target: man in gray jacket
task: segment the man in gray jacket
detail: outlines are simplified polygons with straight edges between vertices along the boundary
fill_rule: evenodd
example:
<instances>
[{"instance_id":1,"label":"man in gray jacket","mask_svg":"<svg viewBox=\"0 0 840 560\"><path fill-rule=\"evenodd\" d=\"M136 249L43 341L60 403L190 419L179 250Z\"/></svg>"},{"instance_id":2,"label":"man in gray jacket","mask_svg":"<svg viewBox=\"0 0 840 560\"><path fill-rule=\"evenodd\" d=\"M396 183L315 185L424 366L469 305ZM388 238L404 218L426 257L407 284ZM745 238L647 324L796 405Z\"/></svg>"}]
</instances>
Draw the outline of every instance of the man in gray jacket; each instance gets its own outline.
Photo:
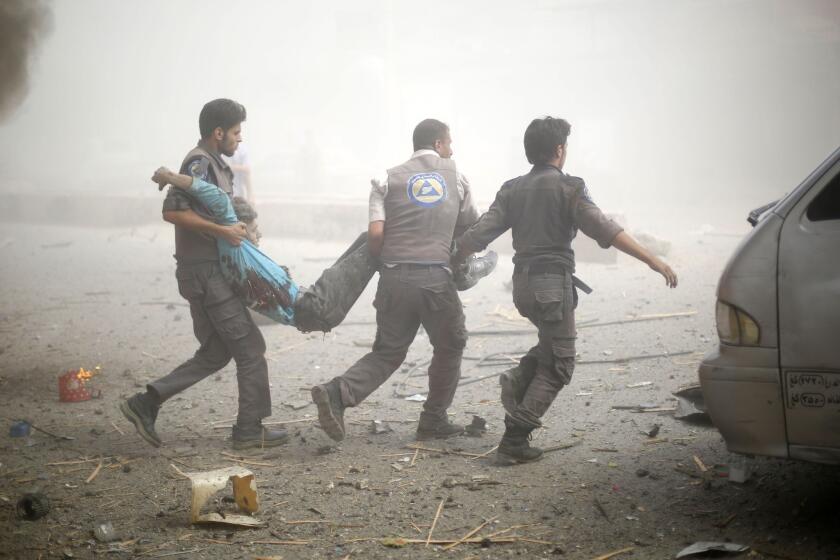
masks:
<instances>
[{"instance_id":1,"label":"man in gray jacket","mask_svg":"<svg viewBox=\"0 0 840 560\"><path fill-rule=\"evenodd\" d=\"M333 439L340 442L345 436L343 414L346 407L356 406L387 380L402 363L420 325L424 326L434 350L428 372L429 390L417 429L417 439L444 438L463 433L463 427L449 422L446 412L452 402L460 375L461 358L467 339L463 309L456 289L450 264L453 236L458 235L475 222L478 216L466 179L458 172L452 159L451 138L448 126L434 119L427 119L418 124L413 133L414 153L409 160L387 171L387 179L373 182L369 220L368 243L370 252L381 259L380 278L374 304L376 309L377 331L373 349L342 375L312 389L312 397L318 408L320 426Z\"/></svg>"}]
</instances>

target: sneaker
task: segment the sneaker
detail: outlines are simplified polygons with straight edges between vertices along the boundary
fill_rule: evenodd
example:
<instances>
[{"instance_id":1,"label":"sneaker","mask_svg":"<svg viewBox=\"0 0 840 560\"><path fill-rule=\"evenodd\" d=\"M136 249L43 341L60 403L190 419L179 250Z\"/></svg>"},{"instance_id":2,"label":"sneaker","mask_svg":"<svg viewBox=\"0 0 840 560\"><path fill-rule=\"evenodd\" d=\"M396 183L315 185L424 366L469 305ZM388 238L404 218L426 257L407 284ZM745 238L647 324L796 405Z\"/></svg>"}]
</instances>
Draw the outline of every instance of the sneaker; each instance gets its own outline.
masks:
<instances>
[{"instance_id":1,"label":"sneaker","mask_svg":"<svg viewBox=\"0 0 840 560\"><path fill-rule=\"evenodd\" d=\"M422 414L416 433L416 439L420 441L434 439L445 439L463 434L465 429L462 425L452 423L446 418L429 420Z\"/></svg>"},{"instance_id":2,"label":"sneaker","mask_svg":"<svg viewBox=\"0 0 840 560\"><path fill-rule=\"evenodd\" d=\"M234 424L232 437L233 443L233 448L237 450L243 449L272 447L284 444L288 442L288 434L286 430L282 429L268 429L258 422L255 426L243 427Z\"/></svg>"},{"instance_id":3,"label":"sneaker","mask_svg":"<svg viewBox=\"0 0 840 560\"><path fill-rule=\"evenodd\" d=\"M155 423L159 407L151 404L145 394L139 393L119 403L119 407L121 411L128 420L133 423L138 434L146 441L154 447L160 447L162 442L155 429Z\"/></svg>"},{"instance_id":4,"label":"sneaker","mask_svg":"<svg viewBox=\"0 0 840 560\"><path fill-rule=\"evenodd\" d=\"M324 430L329 437L335 441L342 441L345 436L345 429L343 419L343 415L344 407L341 400L340 389L334 379L326 384L314 386L311 390L311 396L313 401L317 406L320 427Z\"/></svg>"}]
</instances>

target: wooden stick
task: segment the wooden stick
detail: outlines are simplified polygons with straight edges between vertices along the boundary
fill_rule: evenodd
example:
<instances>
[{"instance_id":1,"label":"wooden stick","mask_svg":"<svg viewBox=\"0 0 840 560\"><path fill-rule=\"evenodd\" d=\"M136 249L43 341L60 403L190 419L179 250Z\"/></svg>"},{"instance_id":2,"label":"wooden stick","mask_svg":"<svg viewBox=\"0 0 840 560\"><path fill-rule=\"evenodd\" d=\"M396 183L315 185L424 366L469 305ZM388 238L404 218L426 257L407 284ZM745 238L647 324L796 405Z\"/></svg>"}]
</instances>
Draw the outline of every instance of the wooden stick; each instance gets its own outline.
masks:
<instances>
[{"instance_id":1,"label":"wooden stick","mask_svg":"<svg viewBox=\"0 0 840 560\"><path fill-rule=\"evenodd\" d=\"M697 455L693 455L693 460L700 470L700 471L704 473L708 471L708 468L703 462Z\"/></svg>"},{"instance_id":2,"label":"wooden stick","mask_svg":"<svg viewBox=\"0 0 840 560\"><path fill-rule=\"evenodd\" d=\"M627 547L622 549L611 552L597 557L592 560L609 560L609 559L622 554L633 551L636 547Z\"/></svg>"},{"instance_id":3,"label":"wooden stick","mask_svg":"<svg viewBox=\"0 0 840 560\"><path fill-rule=\"evenodd\" d=\"M477 533L487 525L498 518L498 516L494 516L494 517L485 521L477 527L472 530L466 534L460 539L454 543L444 546L442 550L446 551L451 549L457 546L462 543L467 539L471 537Z\"/></svg>"},{"instance_id":4,"label":"wooden stick","mask_svg":"<svg viewBox=\"0 0 840 560\"><path fill-rule=\"evenodd\" d=\"M124 436L126 434L112 421L111 420L111 424L117 432Z\"/></svg>"},{"instance_id":5,"label":"wooden stick","mask_svg":"<svg viewBox=\"0 0 840 560\"><path fill-rule=\"evenodd\" d=\"M241 456L234 455L226 452L221 452L222 455L228 458L227 460L249 465L269 467L276 467L277 465L269 463L266 463L248 460Z\"/></svg>"},{"instance_id":6,"label":"wooden stick","mask_svg":"<svg viewBox=\"0 0 840 560\"><path fill-rule=\"evenodd\" d=\"M486 452L479 455L470 460L474 460L488 456L488 455L497 450L499 446L497 445L492 448Z\"/></svg>"},{"instance_id":7,"label":"wooden stick","mask_svg":"<svg viewBox=\"0 0 840 560\"><path fill-rule=\"evenodd\" d=\"M410 462L409 466L412 467L414 466L418 457L419 453L419 449L416 449Z\"/></svg>"},{"instance_id":8,"label":"wooden stick","mask_svg":"<svg viewBox=\"0 0 840 560\"><path fill-rule=\"evenodd\" d=\"M259 541L251 541L250 544L281 545L305 545L310 544L310 541L300 541L272 540L274 541L266 540L261 540Z\"/></svg>"},{"instance_id":9,"label":"wooden stick","mask_svg":"<svg viewBox=\"0 0 840 560\"><path fill-rule=\"evenodd\" d=\"M605 364L622 363L660 358L665 358L693 354L695 351L680 351L676 352L667 352L655 354L651 354L621 357L609 359L597 360L576 360L574 365L595 364Z\"/></svg>"},{"instance_id":10,"label":"wooden stick","mask_svg":"<svg viewBox=\"0 0 840 560\"><path fill-rule=\"evenodd\" d=\"M488 542L496 544L503 544L514 543L523 539L520 537L512 536L508 537L493 538L489 537L472 537L463 541L463 543L479 543ZM459 541L448 539L431 539L428 544L446 545L454 543ZM410 539L400 538L406 544L425 544L427 539ZM381 542L382 538L361 538L347 541L345 543L357 542L373 540Z\"/></svg>"},{"instance_id":11,"label":"wooden stick","mask_svg":"<svg viewBox=\"0 0 840 560\"><path fill-rule=\"evenodd\" d=\"M568 449L579 445L583 443L583 439L579 439L570 443L560 444L553 446L543 448L543 452L546 453L555 451Z\"/></svg>"},{"instance_id":12,"label":"wooden stick","mask_svg":"<svg viewBox=\"0 0 840 560\"><path fill-rule=\"evenodd\" d=\"M527 537L516 537L517 542L526 542L538 544L549 545L555 545L555 542L536 539L531 538Z\"/></svg>"},{"instance_id":13,"label":"wooden stick","mask_svg":"<svg viewBox=\"0 0 840 560\"><path fill-rule=\"evenodd\" d=\"M434 518L430 527L429 532L426 539L425 547L428 547L430 543L432 535L438 520L444 504L446 500L444 497L441 501L438 507Z\"/></svg>"},{"instance_id":14,"label":"wooden stick","mask_svg":"<svg viewBox=\"0 0 840 560\"><path fill-rule=\"evenodd\" d=\"M172 467L176 472L177 473L184 478L189 479L190 477L188 476L181 470L176 466L174 464L170 463L170 467Z\"/></svg>"},{"instance_id":15,"label":"wooden stick","mask_svg":"<svg viewBox=\"0 0 840 560\"><path fill-rule=\"evenodd\" d=\"M451 454L475 458L479 456L478 454L462 452L455 451L444 449L429 448L418 444L411 444L406 446L407 448L412 449L438 453Z\"/></svg>"},{"instance_id":16,"label":"wooden stick","mask_svg":"<svg viewBox=\"0 0 840 560\"><path fill-rule=\"evenodd\" d=\"M176 556L186 554L191 554L205 550L210 547L199 548L197 547L190 550L182 551L178 551L159 554L152 557L157 558Z\"/></svg>"},{"instance_id":17,"label":"wooden stick","mask_svg":"<svg viewBox=\"0 0 840 560\"><path fill-rule=\"evenodd\" d=\"M94 462L101 460L98 458L91 458L93 459L88 459L68 461L56 462L51 463L47 463L46 466L58 466L80 464ZM113 458L109 456L101 459L109 459Z\"/></svg>"},{"instance_id":18,"label":"wooden stick","mask_svg":"<svg viewBox=\"0 0 840 560\"><path fill-rule=\"evenodd\" d=\"M306 418L291 420L264 422L262 424L263 426L284 425L289 424L309 422L313 422L317 420L317 416L313 416ZM223 425L213 426L213 429L217 430L220 429L230 429L234 425L230 424L228 425Z\"/></svg>"},{"instance_id":19,"label":"wooden stick","mask_svg":"<svg viewBox=\"0 0 840 560\"><path fill-rule=\"evenodd\" d=\"M101 458L97 466L88 478L85 480L85 484L89 484L91 482L96 478L100 471L103 465L103 460L102 462Z\"/></svg>"}]
</instances>

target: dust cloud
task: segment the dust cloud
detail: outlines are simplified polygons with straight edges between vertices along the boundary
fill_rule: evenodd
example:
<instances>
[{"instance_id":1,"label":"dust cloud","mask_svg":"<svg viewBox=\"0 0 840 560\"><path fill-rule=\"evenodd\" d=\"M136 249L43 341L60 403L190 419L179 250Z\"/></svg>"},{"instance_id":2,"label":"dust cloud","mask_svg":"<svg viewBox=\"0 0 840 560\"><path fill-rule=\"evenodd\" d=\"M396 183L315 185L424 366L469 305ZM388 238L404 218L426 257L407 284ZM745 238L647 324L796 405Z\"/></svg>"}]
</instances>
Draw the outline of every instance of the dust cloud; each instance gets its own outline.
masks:
<instances>
[{"instance_id":1,"label":"dust cloud","mask_svg":"<svg viewBox=\"0 0 840 560\"><path fill-rule=\"evenodd\" d=\"M54 30L43 44L26 99L0 127L0 192L81 192L152 198L147 178L157 165L176 166L197 139L197 113L205 101L219 97L235 98L249 109L244 131L258 199L314 198L318 201L367 199L368 179L409 156L411 128L422 118L435 117L451 124L456 160L485 208L503 181L528 171L521 144L524 128L532 118L545 115L564 117L573 125L566 171L585 178L597 203L607 210L626 213L645 223L730 219L742 223L747 211L789 191L840 143L840 4L834 0L583 1L568 0L515 3L497 1L429 2L422 5L384 0L321 3L190 1L112 2L105 0L79 0L54 4ZM33 22L26 34L4 22L4 41L15 35L30 49L43 34L43 4L8 1ZM25 91L19 79L11 94L4 94L4 110L10 111ZM15 68L24 77L25 58L18 56Z\"/></svg>"},{"instance_id":2,"label":"dust cloud","mask_svg":"<svg viewBox=\"0 0 840 560\"><path fill-rule=\"evenodd\" d=\"M29 68L32 59L37 52L40 43L50 30L52 22L51 13L46 3L38 0L4 0L0 5L0 78L0 123L6 117L23 101L29 88Z\"/></svg>"}]
</instances>

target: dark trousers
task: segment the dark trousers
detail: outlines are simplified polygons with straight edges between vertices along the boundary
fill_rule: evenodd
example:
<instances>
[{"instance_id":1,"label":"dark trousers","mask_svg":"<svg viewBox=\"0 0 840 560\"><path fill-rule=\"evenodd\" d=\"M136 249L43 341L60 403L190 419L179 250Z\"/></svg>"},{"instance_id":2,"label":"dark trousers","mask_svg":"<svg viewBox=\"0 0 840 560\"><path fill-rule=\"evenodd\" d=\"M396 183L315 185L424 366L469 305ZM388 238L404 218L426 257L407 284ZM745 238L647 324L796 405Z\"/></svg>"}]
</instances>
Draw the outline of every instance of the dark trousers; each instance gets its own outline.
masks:
<instances>
[{"instance_id":1,"label":"dark trousers","mask_svg":"<svg viewBox=\"0 0 840 560\"><path fill-rule=\"evenodd\" d=\"M429 393L424 404L424 415L436 419L446 419L446 411L452 402L460 376L460 364L467 337L462 304L449 272L440 266L400 265L394 268L382 267L374 305L377 311L377 333L372 351L363 357L342 375L336 378L341 390L342 400L345 406L355 406L385 382L403 362L421 323L427 332L433 347L433 356L428 372Z\"/></svg>"},{"instance_id":2,"label":"dark trousers","mask_svg":"<svg viewBox=\"0 0 840 560\"><path fill-rule=\"evenodd\" d=\"M301 292L295 304L295 326L303 332L318 331L328 332L341 323L370 281L378 266L377 261L369 256L367 241L367 232L360 235L334 264L325 270L314 284Z\"/></svg>"},{"instance_id":3,"label":"dark trousers","mask_svg":"<svg viewBox=\"0 0 840 560\"><path fill-rule=\"evenodd\" d=\"M193 357L174 369L170 374L149 384L163 402L226 366L233 357L235 362L239 396L239 409L237 423L242 426L256 422L271 414L271 403L267 364L264 355L266 348L263 337L241 300L237 298L223 277L218 261L193 265L179 265L176 272L180 294L189 302L195 336L201 345Z\"/></svg>"},{"instance_id":4,"label":"dark trousers","mask_svg":"<svg viewBox=\"0 0 840 560\"><path fill-rule=\"evenodd\" d=\"M523 267L513 275L513 297L514 303L521 315L529 319L538 329L538 344L528 352L528 356L537 358L536 372L527 389L522 400L510 418L516 423L532 429L542 426L540 420L552 403L561 389L570 382L574 370L575 350L575 322L574 318L575 300L571 274L566 272L530 273L528 267Z\"/></svg>"}]
</instances>

